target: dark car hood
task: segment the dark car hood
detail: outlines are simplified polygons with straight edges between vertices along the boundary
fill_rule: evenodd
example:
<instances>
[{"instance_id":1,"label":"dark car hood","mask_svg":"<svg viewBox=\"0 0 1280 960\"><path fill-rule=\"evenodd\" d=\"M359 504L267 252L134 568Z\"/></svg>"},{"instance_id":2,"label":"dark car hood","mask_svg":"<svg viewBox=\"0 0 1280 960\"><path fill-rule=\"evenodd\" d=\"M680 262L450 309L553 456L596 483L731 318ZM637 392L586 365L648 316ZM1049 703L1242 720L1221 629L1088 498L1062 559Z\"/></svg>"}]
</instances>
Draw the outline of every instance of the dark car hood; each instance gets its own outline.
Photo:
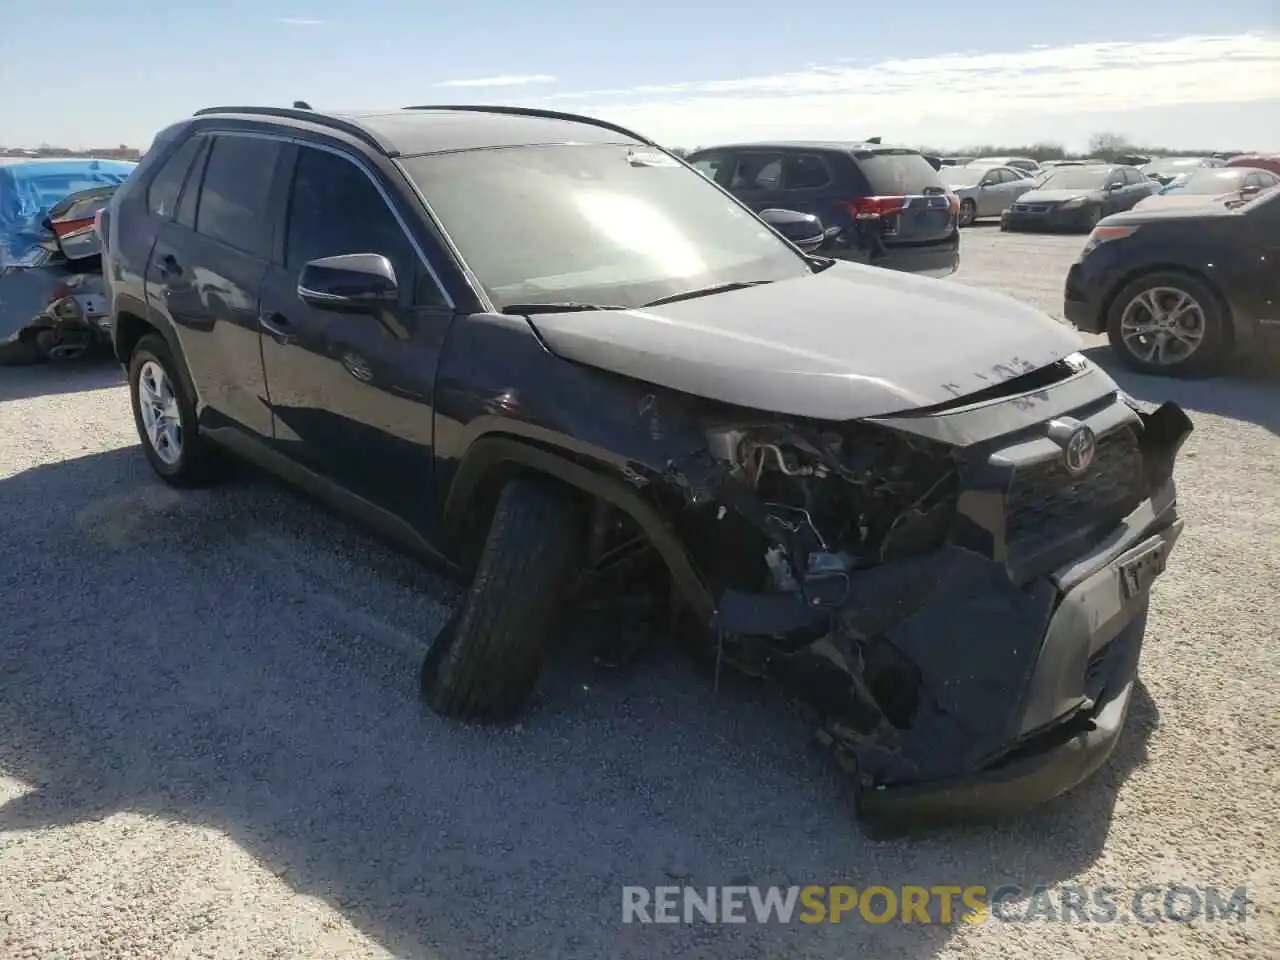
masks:
<instances>
[{"instance_id":1,"label":"dark car hood","mask_svg":"<svg viewBox=\"0 0 1280 960\"><path fill-rule=\"evenodd\" d=\"M1176 204L1178 203L1141 204L1127 211L1111 215L1104 220L1107 225L1140 225L1145 222L1178 220L1214 221L1234 219L1240 216L1239 207L1227 206L1221 197L1203 196L1201 203ZM1162 196L1160 200L1171 199Z\"/></svg>"},{"instance_id":2,"label":"dark car hood","mask_svg":"<svg viewBox=\"0 0 1280 960\"><path fill-rule=\"evenodd\" d=\"M1035 189L1023 194L1017 200L1021 203L1059 203L1080 197L1085 197L1091 199L1101 199L1101 192L1097 190L1083 189Z\"/></svg>"},{"instance_id":3,"label":"dark car hood","mask_svg":"<svg viewBox=\"0 0 1280 960\"><path fill-rule=\"evenodd\" d=\"M950 281L929 279L874 267L837 263L818 274L644 309L533 315L529 320L551 350L561 357L690 394L765 411L830 420L877 416L936 404L968 395L1081 350L1078 334L1035 309L1008 298Z\"/></svg>"}]
</instances>

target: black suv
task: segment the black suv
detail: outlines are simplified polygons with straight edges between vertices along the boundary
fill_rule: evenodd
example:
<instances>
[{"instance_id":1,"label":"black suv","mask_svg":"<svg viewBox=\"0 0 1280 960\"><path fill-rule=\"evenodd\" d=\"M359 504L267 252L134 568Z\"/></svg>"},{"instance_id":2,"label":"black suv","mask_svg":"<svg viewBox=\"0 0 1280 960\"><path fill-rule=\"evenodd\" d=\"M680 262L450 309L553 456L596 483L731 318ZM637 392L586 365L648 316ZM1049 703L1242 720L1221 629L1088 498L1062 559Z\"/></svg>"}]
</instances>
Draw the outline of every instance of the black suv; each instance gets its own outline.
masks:
<instances>
[{"instance_id":1,"label":"black suv","mask_svg":"<svg viewBox=\"0 0 1280 960\"><path fill-rule=\"evenodd\" d=\"M532 692L555 616L603 589L647 595L711 662L782 680L814 705L829 745L855 768L860 807L868 817L1022 804L1058 794L1105 759L1122 725L1145 629L1148 589L1179 534L1171 469L1190 424L1176 407L1140 408L1077 352L1077 335L1033 309L989 292L806 255L724 191L643 136L590 118L518 108L445 106L333 117L301 109L235 107L207 110L164 130L100 222L113 292L115 353L127 369L136 425L153 470L177 487L213 479L221 451L234 451L299 484L470 581L465 602L429 647L420 671L423 695L444 715L493 719L514 714Z\"/></svg>"},{"instance_id":2,"label":"black suv","mask_svg":"<svg viewBox=\"0 0 1280 960\"><path fill-rule=\"evenodd\" d=\"M687 156L686 161L756 211L783 208L817 216L828 231L827 243L817 252L845 260L941 278L955 272L959 264L959 199L944 186L933 163L917 150L871 142L832 143L784 142L740 144L701 148Z\"/></svg>"}]
</instances>

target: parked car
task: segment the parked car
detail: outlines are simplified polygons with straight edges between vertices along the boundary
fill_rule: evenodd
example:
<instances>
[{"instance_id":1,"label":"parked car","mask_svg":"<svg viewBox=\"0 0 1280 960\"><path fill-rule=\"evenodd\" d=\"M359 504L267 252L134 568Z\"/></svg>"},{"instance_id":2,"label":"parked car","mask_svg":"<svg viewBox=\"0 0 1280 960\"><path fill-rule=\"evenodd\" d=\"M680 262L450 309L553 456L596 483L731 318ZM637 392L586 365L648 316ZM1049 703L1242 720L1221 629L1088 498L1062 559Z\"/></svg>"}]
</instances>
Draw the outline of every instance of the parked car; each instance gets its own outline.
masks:
<instances>
[{"instance_id":1,"label":"parked car","mask_svg":"<svg viewBox=\"0 0 1280 960\"><path fill-rule=\"evenodd\" d=\"M1248 167L1265 170L1280 175L1280 154L1267 155L1253 154L1245 154L1233 157L1225 162L1228 168L1242 167Z\"/></svg>"},{"instance_id":2,"label":"parked car","mask_svg":"<svg viewBox=\"0 0 1280 960\"><path fill-rule=\"evenodd\" d=\"M1280 258L1280 190L1270 189L1252 198L1135 210L1109 218L1095 229L1076 263L1069 269L1065 290L1065 317L1083 331L1108 334L1113 351L1126 365L1145 373L1201 373L1229 353L1280 352Z\"/></svg>"},{"instance_id":3,"label":"parked car","mask_svg":"<svg viewBox=\"0 0 1280 960\"><path fill-rule=\"evenodd\" d=\"M1265 170L1242 167L1229 168L1202 168L1189 175L1182 175L1160 189L1158 193L1139 202L1133 209L1145 210L1178 205L1193 205L1214 198L1225 200L1233 198L1247 198L1280 184L1280 176Z\"/></svg>"},{"instance_id":4,"label":"parked car","mask_svg":"<svg viewBox=\"0 0 1280 960\"><path fill-rule=\"evenodd\" d=\"M1054 168L1036 180L1033 189L1023 194L1002 217L1001 228L1007 230L1045 229L1090 231L1105 216L1130 209L1141 200L1156 193L1159 188L1133 167L1114 165L1068 166Z\"/></svg>"},{"instance_id":5,"label":"parked car","mask_svg":"<svg viewBox=\"0 0 1280 960\"><path fill-rule=\"evenodd\" d=\"M937 277L953 274L959 263L959 200L949 196L937 172L917 150L872 143L752 143L702 148L686 157L688 163L753 209L785 208L816 215L831 233L827 243L817 252L840 259Z\"/></svg>"},{"instance_id":6,"label":"parked car","mask_svg":"<svg viewBox=\"0 0 1280 960\"><path fill-rule=\"evenodd\" d=\"M960 227L966 227L983 217L997 217L1015 201L1034 187L1034 182L1025 172L1012 167L994 167L986 168L967 166L943 168L939 173L941 181L960 198Z\"/></svg>"},{"instance_id":7,"label":"parked car","mask_svg":"<svg viewBox=\"0 0 1280 960\"><path fill-rule=\"evenodd\" d=\"M983 157L969 161L968 166L982 168L988 168L1004 166L1010 166L1024 170L1033 174L1037 173L1042 169L1042 165L1034 159L1022 157Z\"/></svg>"},{"instance_id":8,"label":"parked car","mask_svg":"<svg viewBox=\"0 0 1280 960\"><path fill-rule=\"evenodd\" d=\"M0 165L0 366L77 358L107 346L110 318L94 220L117 187L134 169L134 164L75 159L51 161L40 160Z\"/></svg>"},{"instance_id":9,"label":"parked car","mask_svg":"<svg viewBox=\"0 0 1280 960\"><path fill-rule=\"evenodd\" d=\"M167 128L102 218L119 361L124 365L143 454L162 480L179 487L211 479L220 449L251 457L471 581L458 613L431 643L420 670L424 697L444 715L498 720L518 712L533 691L554 616L608 574L646 589L712 662L776 678L812 705L831 750L856 768L857 810L874 824L911 815L1017 809L1065 791L1103 763L1123 727L1145 630L1149 590L1180 532L1172 470L1191 423L1175 405L1142 408L1078 352L1079 337L1035 309L990 292L801 254L740 203L643 136L599 120L525 108L452 106L344 115L261 107L211 108ZM901 153L872 157L873 177L891 177Z\"/></svg>"},{"instance_id":10,"label":"parked car","mask_svg":"<svg viewBox=\"0 0 1280 960\"><path fill-rule=\"evenodd\" d=\"M961 166L970 162L976 158L970 157L943 157L941 160L943 166Z\"/></svg>"},{"instance_id":11,"label":"parked car","mask_svg":"<svg viewBox=\"0 0 1280 960\"><path fill-rule=\"evenodd\" d=\"M1141 167L1142 174L1164 186L1180 175L1192 173L1197 169L1223 167L1226 161L1213 157L1168 157L1157 159Z\"/></svg>"}]
</instances>

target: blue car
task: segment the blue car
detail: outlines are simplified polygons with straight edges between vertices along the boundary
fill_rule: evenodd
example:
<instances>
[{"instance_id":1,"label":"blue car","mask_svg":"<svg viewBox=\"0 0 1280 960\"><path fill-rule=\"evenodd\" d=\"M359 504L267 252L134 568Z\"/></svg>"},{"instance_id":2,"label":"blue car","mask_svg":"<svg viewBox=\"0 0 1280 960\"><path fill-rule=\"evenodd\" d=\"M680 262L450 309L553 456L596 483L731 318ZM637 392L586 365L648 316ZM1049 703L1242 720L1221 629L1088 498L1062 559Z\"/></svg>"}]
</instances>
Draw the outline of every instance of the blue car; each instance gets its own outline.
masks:
<instances>
[{"instance_id":1,"label":"blue car","mask_svg":"<svg viewBox=\"0 0 1280 960\"><path fill-rule=\"evenodd\" d=\"M128 178L138 164L128 161L86 158L33 158L7 163L0 162L0 266L22 260L36 248L45 232L41 222L49 210L68 196L97 187L118 185Z\"/></svg>"}]
</instances>

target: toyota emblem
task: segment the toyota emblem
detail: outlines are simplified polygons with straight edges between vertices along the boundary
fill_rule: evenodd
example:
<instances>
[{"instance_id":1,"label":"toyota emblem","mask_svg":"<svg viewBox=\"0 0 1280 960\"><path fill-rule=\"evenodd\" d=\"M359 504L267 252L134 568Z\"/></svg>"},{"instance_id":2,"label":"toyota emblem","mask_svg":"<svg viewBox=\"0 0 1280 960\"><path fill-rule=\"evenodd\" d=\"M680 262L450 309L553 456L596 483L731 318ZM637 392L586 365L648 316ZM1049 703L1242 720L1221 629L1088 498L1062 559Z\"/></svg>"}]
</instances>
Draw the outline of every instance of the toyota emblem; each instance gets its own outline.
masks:
<instances>
[{"instance_id":1,"label":"toyota emblem","mask_svg":"<svg viewBox=\"0 0 1280 960\"><path fill-rule=\"evenodd\" d=\"M1079 476L1086 472L1094 460L1097 445L1095 434L1088 426L1080 426L1071 433L1064 447L1063 454L1064 465L1069 473L1074 476Z\"/></svg>"}]
</instances>

